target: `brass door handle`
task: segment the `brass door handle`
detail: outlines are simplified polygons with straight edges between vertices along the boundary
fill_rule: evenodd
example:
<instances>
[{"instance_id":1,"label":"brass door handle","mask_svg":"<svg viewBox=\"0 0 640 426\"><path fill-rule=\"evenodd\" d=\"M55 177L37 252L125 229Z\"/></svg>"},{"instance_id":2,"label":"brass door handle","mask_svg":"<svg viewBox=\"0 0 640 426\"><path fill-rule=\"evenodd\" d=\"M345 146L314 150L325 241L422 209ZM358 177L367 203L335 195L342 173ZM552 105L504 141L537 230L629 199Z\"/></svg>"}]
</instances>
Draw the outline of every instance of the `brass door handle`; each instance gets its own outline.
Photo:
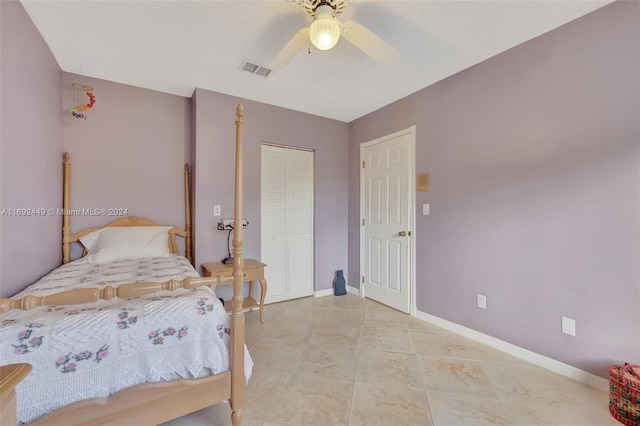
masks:
<instances>
[{"instance_id":1,"label":"brass door handle","mask_svg":"<svg viewBox=\"0 0 640 426\"><path fill-rule=\"evenodd\" d=\"M405 231L401 231L397 234L401 237L403 237L407 236L407 232Z\"/></svg>"}]
</instances>

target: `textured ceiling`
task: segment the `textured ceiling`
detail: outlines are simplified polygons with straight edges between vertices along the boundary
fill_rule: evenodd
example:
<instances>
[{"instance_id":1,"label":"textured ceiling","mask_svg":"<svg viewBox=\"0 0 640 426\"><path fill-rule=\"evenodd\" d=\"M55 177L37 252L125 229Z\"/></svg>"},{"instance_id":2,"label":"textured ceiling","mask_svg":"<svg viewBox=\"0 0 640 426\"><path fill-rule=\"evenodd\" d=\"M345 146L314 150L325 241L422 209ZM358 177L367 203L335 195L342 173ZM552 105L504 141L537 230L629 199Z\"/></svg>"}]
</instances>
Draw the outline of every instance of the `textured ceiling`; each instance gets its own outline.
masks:
<instances>
[{"instance_id":1,"label":"textured ceiling","mask_svg":"<svg viewBox=\"0 0 640 426\"><path fill-rule=\"evenodd\" d=\"M392 66L381 66L343 39L331 51L303 50L286 68L273 72L267 79L239 69L243 59L266 66L294 34L311 21L301 7L284 0L224 1L177 1L20 0L64 71L189 97L197 87L348 122L384 106L499 53L603 6L611 1L549 0L521 1L516 0L430 1L350 1L340 20L355 19L385 40L400 52L400 61Z\"/></svg>"}]
</instances>

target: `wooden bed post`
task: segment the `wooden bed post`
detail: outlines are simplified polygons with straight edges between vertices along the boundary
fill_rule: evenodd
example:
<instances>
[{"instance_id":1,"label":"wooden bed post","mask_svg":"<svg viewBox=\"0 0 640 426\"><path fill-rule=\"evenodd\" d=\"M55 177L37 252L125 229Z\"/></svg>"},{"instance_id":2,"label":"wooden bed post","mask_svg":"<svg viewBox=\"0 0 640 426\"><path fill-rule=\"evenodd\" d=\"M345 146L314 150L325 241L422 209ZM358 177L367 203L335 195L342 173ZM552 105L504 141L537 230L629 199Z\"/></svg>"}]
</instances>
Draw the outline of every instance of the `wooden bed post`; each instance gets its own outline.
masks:
<instances>
[{"instance_id":1,"label":"wooden bed post","mask_svg":"<svg viewBox=\"0 0 640 426\"><path fill-rule=\"evenodd\" d=\"M70 263L70 187L70 157L68 152L64 152L63 193L63 229L62 227L63 235L63 264Z\"/></svg>"},{"instance_id":2,"label":"wooden bed post","mask_svg":"<svg viewBox=\"0 0 640 426\"><path fill-rule=\"evenodd\" d=\"M241 426L243 413L245 384L244 369L244 350L245 332L244 315L242 310L243 300L242 291L244 279L243 268L244 264L243 259L243 154L243 106L239 103L236 110L237 119L235 120L236 128L235 190L234 205L234 220L233 257L233 290L231 324L231 343L230 347L231 355L230 365L231 369L231 407L232 411L231 418L233 426Z\"/></svg>"},{"instance_id":3,"label":"wooden bed post","mask_svg":"<svg viewBox=\"0 0 640 426\"><path fill-rule=\"evenodd\" d=\"M186 245L185 256L190 263L193 264L192 254L191 227L190 197L189 174L189 165L185 164L184 168L185 184L185 207L186 239L185 243Z\"/></svg>"},{"instance_id":4,"label":"wooden bed post","mask_svg":"<svg viewBox=\"0 0 640 426\"><path fill-rule=\"evenodd\" d=\"M9 364L0 367L0 424L5 425L17 425L16 412L16 396L15 387L29 374L32 369L31 365L27 364Z\"/></svg>"}]
</instances>

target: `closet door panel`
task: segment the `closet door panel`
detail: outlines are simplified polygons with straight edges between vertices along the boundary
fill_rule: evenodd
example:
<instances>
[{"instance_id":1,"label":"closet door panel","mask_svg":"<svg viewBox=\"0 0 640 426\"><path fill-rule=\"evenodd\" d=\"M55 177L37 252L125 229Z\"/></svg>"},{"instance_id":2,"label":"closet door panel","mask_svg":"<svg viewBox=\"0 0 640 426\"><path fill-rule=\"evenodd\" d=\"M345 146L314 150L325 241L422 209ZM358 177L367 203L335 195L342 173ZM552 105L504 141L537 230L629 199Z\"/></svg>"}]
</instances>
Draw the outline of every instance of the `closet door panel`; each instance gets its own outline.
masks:
<instances>
[{"instance_id":1,"label":"closet door panel","mask_svg":"<svg viewBox=\"0 0 640 426\"><path fill-rule=\"evenodd\" d=\"M265 303L271 303L289 299L287 284L288 280L287 277L288 273L287 271L288 245L286 237L273 236L275 237L263 237L261 246L262 250L261 261L268 266L264 268L266 281L268 285Z\"/></svg>"},{"instance_id":2,"label":"closet door panel","mask_svg":"<svg viewBox=\"0 0 640 426\"><path fill-rule=\"evenodd\" d=\"M272 147L262 146L261 197L261 261L266 264L265 275L268 285L266 300L267 303L288 299L287 278L287 241L286 237L287 227L286 209L287 197L287 153Z\"/></svg>"},{"instance_id":3,"label":"closet door panel","mask_svg":"<svg viewBox=\"0 0 640 426\"><path fill-rule=\"evenodd\" d=\"M313 291L313 239L308 236L291 235L288 239L289 257L289 265L288 269L289 275L289 294L290 298L294 298L312 295Z\"/></svg>"},{"instance_id":4,"label":"closet door panel","mask_svg":"<svg viewBox=\"0 0 640 426\"><path fill-rule=\"evenodd\" d=\"M313 152L292 150L289 150L288 161L288 198L287 202L288 212L288 227L287 231L289 235L300 235L313 236L313 208L314 204L313 183Z\"/></svg>"},{"instance_id":5,"label":"closet door panel","mask_svg":"<svg viewBox=\"0 0 640 426\"><path fill-rule=\"evenodd\" d=\"M313 238L314 218L314 196L313 192L314 164L314 152L263 145L262 150L262 178L261 221L262 225L261 240L261 259L266 265L265 274L268 284L266 303L313 295L314 282L314 242Z\"/></svg>"},{"instance_id":6,"label":"closet door panel","mask_svg":"<svg viewBox=\"0 0 640 426\"><path fill-rule=\"evenodd\" d=\"M314 257L313 242L313 225L314 221L313 214L314 197L313 190L313 152L296 150L288 150L288 201L287 205L289 249L289 290L291 298L307 296L313 294L313 261Z\"/></svg>"}]
</instances>

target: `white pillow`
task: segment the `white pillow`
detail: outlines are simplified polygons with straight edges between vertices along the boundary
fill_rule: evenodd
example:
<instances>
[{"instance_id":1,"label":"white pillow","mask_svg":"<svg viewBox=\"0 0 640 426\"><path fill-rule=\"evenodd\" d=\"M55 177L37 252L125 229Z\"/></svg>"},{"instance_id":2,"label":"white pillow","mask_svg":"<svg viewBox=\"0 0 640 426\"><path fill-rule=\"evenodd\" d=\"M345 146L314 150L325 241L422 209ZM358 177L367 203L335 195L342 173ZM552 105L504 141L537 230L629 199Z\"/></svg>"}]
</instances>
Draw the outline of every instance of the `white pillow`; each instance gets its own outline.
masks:
<instances>
[{"instance_id":1,"label":"white pillow","mask_svg":"<svg viewBox=\"0 0 640 426\"><path fill-rule=\"evenodd\" d=\"M165 257L170 255L168 244L168 231L173 227L169 226L133 226L131 227L118 227L104 228L85 235L79 239L88 252L86 257L88 263L98 263L134 259L158 257Z\"/></svg>"}]
</instances>

